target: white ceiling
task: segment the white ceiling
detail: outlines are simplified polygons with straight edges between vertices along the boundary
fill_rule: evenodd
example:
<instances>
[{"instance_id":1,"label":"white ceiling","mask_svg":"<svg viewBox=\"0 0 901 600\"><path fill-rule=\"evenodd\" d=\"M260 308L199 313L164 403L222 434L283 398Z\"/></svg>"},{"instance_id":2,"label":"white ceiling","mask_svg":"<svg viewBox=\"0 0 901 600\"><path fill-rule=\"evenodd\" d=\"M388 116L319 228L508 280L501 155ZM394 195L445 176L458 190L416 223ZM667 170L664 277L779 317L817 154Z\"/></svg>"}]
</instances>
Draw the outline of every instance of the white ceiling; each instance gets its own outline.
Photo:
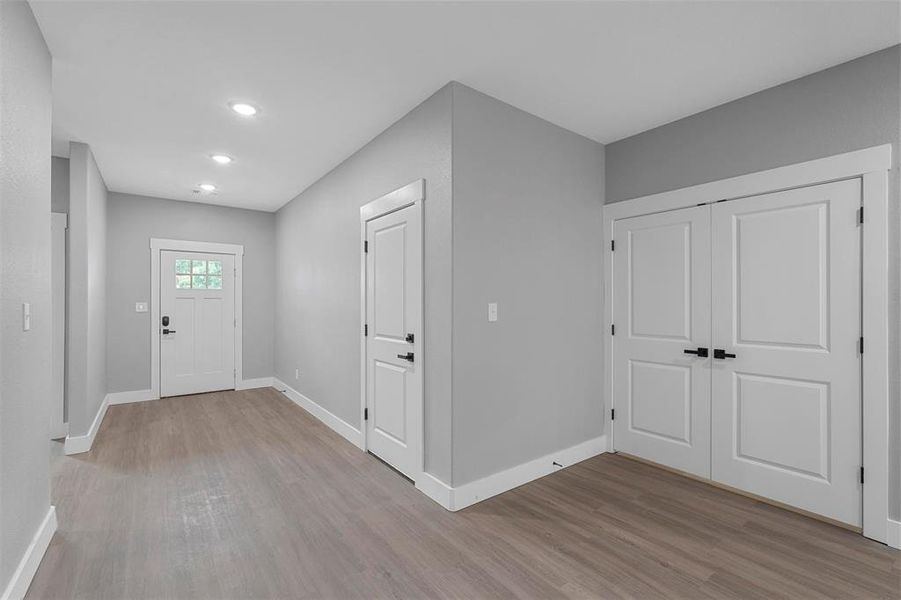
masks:
<instances>
[{"instance_id":1,"label":"white ceiling","mask_svg":"<svg viewBox=\"0 0 901 600\"><path fill-rule=\"evenodd\" d=\"M162 2L30 2L54 57L54 154L67 156L69 139L90 143L110 190L266 210L276 210L448 81L456 80L590 138L607 143L900 42L898 2L638 2L450 3ZM232 100L249 100L262 108L253 120L234 116L225 105ZM215 165L207 155L222 151L237 159L230 167ZM216 195L194 195L193 188L208 180L220 187Z\"/></svg>"}]
</instances>

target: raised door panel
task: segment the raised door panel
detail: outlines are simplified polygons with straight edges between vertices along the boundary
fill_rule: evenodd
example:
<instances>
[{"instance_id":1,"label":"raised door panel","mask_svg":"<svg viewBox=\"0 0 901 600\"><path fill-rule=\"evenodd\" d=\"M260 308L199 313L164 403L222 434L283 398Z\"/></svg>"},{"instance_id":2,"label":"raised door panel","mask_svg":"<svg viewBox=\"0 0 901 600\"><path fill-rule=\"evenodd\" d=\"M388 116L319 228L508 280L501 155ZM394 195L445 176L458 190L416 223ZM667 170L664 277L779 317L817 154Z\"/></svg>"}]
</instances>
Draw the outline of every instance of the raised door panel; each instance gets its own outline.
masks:
<instances>
[{"instance_id":1,"label":"raised door panel","mask_svg":"<svg viewBox=\"0 0 901 600\"><path fill-rule=\"evenodd\" d=\"M366 226L368 249L366 260L366 320L369 331L366 341L366 407L368 411L366 426L367 449L408 477L415 479L421 469L422 400L421 395L421 332L417 331L421 316L421 238L419 206L414 205L369 221ZM403 358L409 354L413 360Z\"/></svg>"},{"instance_id":2,"label":"raised door panel","mask_svg":"<svg viewBox=\"0 0 901 600\"><path fill-rule=\"evenodd\" d=\"M717 481L852 525L861 524L861 491L858 472L861 464L860 327L860 233L857 214L861 199L858 179L763 195L717 204L713 207L713 344L736 357L712 361L712 477Z\"/></svg>"},{"instance_id":3,"label":"raised door panel","mask_svg":"<svg viewBox=\"0 0 901 600\"><path fill-rule=\"evenodd\" d=\"M614 434L614 446L617 450L700 476L709 476L709 359L684 352L709 346L709 207L699 207L616 221L614 235L617 245L614 255L614 322L616 333L613 338Z\"/></svg>"},{"instance_id":4,"label":"raised door panel","mask_svg":"<svg viewBox=\"0 0 901 600\"><path fill-rule=\"evenodd\" d=\"M162 397L228 389L235 387L235 264L233 255L208 254L178 251L160 251L160 316L170 318L167 327L159 323L160 347L160 389Z\"/></svg>"}]
</instances>

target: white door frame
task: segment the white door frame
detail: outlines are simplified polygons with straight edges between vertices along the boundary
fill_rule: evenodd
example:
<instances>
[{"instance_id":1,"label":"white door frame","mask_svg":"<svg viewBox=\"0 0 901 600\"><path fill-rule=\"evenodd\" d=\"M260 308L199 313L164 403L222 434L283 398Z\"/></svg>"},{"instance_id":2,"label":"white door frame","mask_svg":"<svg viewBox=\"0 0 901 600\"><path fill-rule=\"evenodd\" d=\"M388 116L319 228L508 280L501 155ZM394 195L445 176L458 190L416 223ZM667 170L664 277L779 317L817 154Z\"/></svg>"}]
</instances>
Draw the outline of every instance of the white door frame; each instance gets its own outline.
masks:
<instances>
[{"instance_id":1,"label":"white door frame","mask_svg":"<svg viewBox=\"0 0 901 600\"><path fill-rule=\"evenodd\" d=\"M896 530L901 524L888 518L889 447L888 330L888 172L891 167L891 143L834 156L610 204L603 207L605 249L611 248L614 222L619 219L774 192L846 179L859 178L862 184L862 204L865 216L862 250L863 335L866 341L862 373L863 405L863 460L866 474L863 490L863 535L880 542L898 544ZM607 249L604 274L604 307L605 331L611 331L613 306L612 253ZM612 336L604 335L606 373L612 374ZM612 377L608 377L604 392L605 407L615 408ZM604 429L609 432L608 450L613 451L613 433L610 421L610 411L605 410Z\"/></svg>"},{"instance_id":2,"label":"white door frame","mask_svg":"<svg viewBox=\"0 0 901 600\"><path fill-rule=\"evenodd\" d=\"M242 307L243 285L243 264L244 246L234 244L151 238L150 242L151 254L151 296L150 300L151 310L151 399L160 399L160 308L159 304L160 290L160 252L165 250L191 252L235 255L235 357L235 385L236 389L243 380L242 361L243 345L243 314Z\"/></svg>"},{"instance_id":3,"label":"white door frame","mask_svg":"<svg viewBox=\"0 0 901 600\"><path fill-rule=\"evenodd\" d=\"M364 332L367 321L366 283L367 267L365 249L367 222L390 213L415 205L419 205L419 213L421 237L421 254L424 259L424 242L425 236L423 203L425 199L425 179L418 179L394 191L384 195L360 207L360 227L361 268L360 291L361 321L360 325L361 371L360 426L362 436L362 450L368 451L368 436L364 415L367 397L367 339ZM418 437L419 447L417 452L418 458L414 480L419 481L424 471L424 417L425 393L424 389L425 375L424 288L425 271L423 259L418 296L422 304L418 326L419 346L417 350L417 363L422 375L420 379L420 431Z\"/></svg>"}]
</instances>

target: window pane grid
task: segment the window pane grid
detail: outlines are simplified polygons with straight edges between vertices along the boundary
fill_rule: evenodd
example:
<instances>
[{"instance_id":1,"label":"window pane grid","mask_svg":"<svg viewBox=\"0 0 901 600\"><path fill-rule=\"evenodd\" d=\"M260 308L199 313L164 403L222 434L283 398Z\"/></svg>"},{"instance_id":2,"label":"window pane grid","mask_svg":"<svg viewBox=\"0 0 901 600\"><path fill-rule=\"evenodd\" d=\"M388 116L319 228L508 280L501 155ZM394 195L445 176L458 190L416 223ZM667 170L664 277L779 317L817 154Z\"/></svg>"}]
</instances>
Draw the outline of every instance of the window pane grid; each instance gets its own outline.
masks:
<instances>
[{"instance_id":1,"label":"window pane grid","mask_svg":"<svg viewBox=\"0 0 901 600\"><path fill-rule=\"evenodd\" d=\"M177 289L222 289L222 262L218 260L175 259L175 281Z\"/></svg>"}]
</instances>

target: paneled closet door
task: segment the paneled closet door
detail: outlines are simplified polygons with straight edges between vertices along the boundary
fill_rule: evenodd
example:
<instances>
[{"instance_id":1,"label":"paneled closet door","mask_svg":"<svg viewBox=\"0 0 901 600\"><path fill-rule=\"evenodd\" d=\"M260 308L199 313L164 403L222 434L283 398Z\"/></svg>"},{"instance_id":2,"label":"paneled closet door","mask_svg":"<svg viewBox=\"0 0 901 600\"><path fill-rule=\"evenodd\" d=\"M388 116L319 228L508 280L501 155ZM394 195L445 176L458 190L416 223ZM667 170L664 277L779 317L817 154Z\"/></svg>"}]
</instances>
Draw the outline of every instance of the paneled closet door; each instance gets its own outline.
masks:
<instances>
[{"instance_id":1,"label":"paneled closet door","mask_svg":"<svg viewBox=\"0 0 901 600\"><path fill-rule=\"evenodd\" d=\"M703 477L710 477L710 373L704 351L709 348L710 330L710 207L704 206L615 221L614 230L614 299L613 374L615 418L613 422L614 444L616 450Z\"/></svg>"},{"instance_id":2,"label":"paneled closet door","mask_svg":"<svg viewBox=\"0 0 901 600\"><path fill-rule=\"evenodd\" d=\"M861 202L860 180L850 180L714 204L712 215L713 344L719 358L712 358L712 474L713 480L855 526L861 524L861 490L859 480L861 457L860 280L860 229L856 212Z\"/></svg>"}]
</instances>

